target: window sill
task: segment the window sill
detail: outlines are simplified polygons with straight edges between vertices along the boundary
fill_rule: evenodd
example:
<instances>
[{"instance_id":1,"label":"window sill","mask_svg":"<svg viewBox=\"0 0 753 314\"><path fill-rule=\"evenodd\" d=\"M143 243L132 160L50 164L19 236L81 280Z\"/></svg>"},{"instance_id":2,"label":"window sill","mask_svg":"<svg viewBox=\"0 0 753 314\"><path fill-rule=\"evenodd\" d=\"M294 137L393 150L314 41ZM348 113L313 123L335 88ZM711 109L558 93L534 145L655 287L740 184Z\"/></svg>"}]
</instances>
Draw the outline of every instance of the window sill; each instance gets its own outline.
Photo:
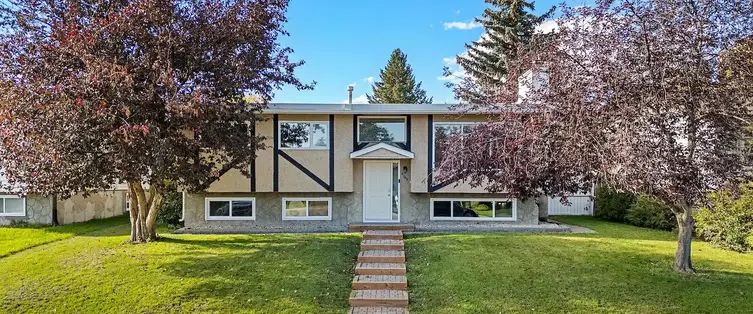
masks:
<instances>
[{"instance_id":1,"label":"window sill","mask_svg":"<svg viewBox=\"0 0 753 314\"><path fill-rule=\"evenodd\" d=\"M256 217L237 217L217 216L212 216L204 218L207 221L254 221Z\"/></svg>"},{"instance_id":2,"label":"window sill","mask_svg":"<svg viewBox=\"0 0 753 314\"><path fill-rule=\"evenodd\" d=\"M26 214L24 213L0 213L0 217L26 217Z\"/></svg>"},{"instance_id":3,"label":"window sill","mask_svg":"<svg viewBox=\"0 0 753 314\"><path fill-rule=\"evenodd\" d=\"M282 217L283 222L284 221L332 221L331 217Z\"/></svg>"},{"instance_id":4,"label":"window sill","mask_svg":"<svg viewBox=\"0 0 753 314\"><path fill-rule=\"evenodd\" d=\"M309 150L318 151L324 151L329 150L329 147L325 147L309 148L285 148L281 147L278 149L282 150L286 150L299 151L297 150L305 151Z\"/></svg>"},{"instance_id":5,"label":"window sill","mask_svg":"<svg viewBox=\"0 0 753 314\"><path fill-rule=\"evenodd\" d=\"M513 222L517 221L517 219L513 217L514 218L479 218L471 217L467 218L459 217L431 217L430 220L433 221L471 221L494 222Z\"/></svg>"}]
</instances>

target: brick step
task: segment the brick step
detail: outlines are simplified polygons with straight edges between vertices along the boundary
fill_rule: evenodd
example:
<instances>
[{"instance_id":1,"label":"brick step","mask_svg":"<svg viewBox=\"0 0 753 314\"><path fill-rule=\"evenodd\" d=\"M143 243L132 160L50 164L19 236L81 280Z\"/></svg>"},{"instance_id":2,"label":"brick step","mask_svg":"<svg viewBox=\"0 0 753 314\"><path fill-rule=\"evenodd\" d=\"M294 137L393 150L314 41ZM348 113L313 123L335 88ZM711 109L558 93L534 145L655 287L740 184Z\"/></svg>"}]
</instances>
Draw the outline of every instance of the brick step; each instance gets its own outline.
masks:
<instances>
[{"instance_id":1,"label":"brick step","mask_svg":"<svg viewBox=\"0 0 753 314\"><path fill-rule=\"evenodd\" d=\"M392 250L368 250L366 251L361 251L358 256L358 262L365 263L405 263L405 258L404 251Z\"/></svg>"},{"instance_id":2,"label":"brick step","mask_svg":"<svg viewBox=\"0 0 753 314\"><path fill-rule=\"evenodd\" d=\"M366 230L363 234L363 239L388 239L403 240L403 234L401 230Z\"/></svg>"},{"instance_id":3,"label":"brick step","mask_svg":"<svg viewBox=\"0 0 753 314\"><path fill-rule=\"evenodd\" d=\"M363 224L349 224L348 228L350 232L359 232L369 230L394 230L411 231L415 231L415 225L411 224L372 224L367 223Z\"/></svg>"},{"instance_id":4,"label":"brick step","mask_svg":"<svg viewBox=\"0 0 753 314\"><path fill-rule=\"evenodd\" d=\"M402 275L356 275L352 282L352 289L357 290L378 290L382 289L401 290L407 290L407 281L406 276Z\"/></svg>"},{"instance_id":5,"label":"brick step","mask_svg":"<svg viewBox=\"0 0 753 314\"><path fill-rule=\"evenodd\" d=\"M406 265L403 263L357 263L355 270L356 275L406 275Z\"/></svg>"},{"instance_id":6,"label":"brick step","mask_svg":"<svg viewBox=\"0 0 753 314\"><path fill-rule=\"evenodd\" d=\"M379 240L372 240L368 239L361 242L361 250L404 250L404 241L402 240L387 239Z\"/></svg>"},{"instance_id":7,"label":"brick step","mask_svg":"<svg viewBox=\"0 0 753 314\"><path fill-rule=\"evenodd\" d=\"M407 314L408 312L407 308L399 307L351 307L347 314Z\"/></svg>"},{"instance_id":8,"label":"brick step","mask_svg":"<svg viewBox=\"0 0 753 314\"><path fill-rule=\"evenodd\" d=\"M403 290L353 290L350 295L349 302L350 305L356 307L370 307L374 306L383 307L407 307L409 302L408 299L408 292Z\"/></svg>"}]
</instances>

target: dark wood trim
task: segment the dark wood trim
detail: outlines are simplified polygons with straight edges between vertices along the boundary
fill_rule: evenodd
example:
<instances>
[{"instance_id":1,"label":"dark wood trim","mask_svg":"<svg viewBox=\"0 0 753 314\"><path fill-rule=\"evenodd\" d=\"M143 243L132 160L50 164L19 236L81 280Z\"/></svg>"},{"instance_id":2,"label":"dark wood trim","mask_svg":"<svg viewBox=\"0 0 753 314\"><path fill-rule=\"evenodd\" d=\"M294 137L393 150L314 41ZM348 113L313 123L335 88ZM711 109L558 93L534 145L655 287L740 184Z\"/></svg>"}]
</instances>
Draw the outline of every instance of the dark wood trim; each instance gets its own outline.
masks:
<instances>
[{"instance_id":1,"label":"dark wood trim","mask_svg":"<svg viewBox=\"0 0 753 314\"><path fill-rule=\"evenodd\" d=\"M335 117L332 113L329 116L329 188L328 191L333 192L335 188L335 147L334 143L335 131Z\"/></svg>"},{"instance_id":2,"label":"dark wood trim","mask_svg":"<svg viewBox=\"0 0 753 314\"><path fill-rule=\"evenodd\" d=\"M353 115L353 126L352 130L353 140L353 151L355 151L359 150L358 136L357 131L358 133L358 117L361 115Z\"/></svg>"},{"instance_id":3,"label":"dark wood trim","mask_svg":"<svg viewBox=\"0 0 753 314\"><path fill-rule=\"evenodd\" d=\"M273 147L273 192L278 192L279 188L279 181L278 183L279 175L279 118L278 114L274 114L273 117L273 124L274 122L273 131L274 132L273 137L274 140Z\"/></svg>"},{"instance_id":4,"label":"dark wood trim","mask_svg":"<svg viewBox=\"0 0 753 314\"><path fill-rule=\"evenodd\" d=\"M252 157L249 164L249 175L250 192L256 192L256 152L254 152L254 156L252 156ZM255 139L256 137L256 121L255 121L251 124L251 128L250 132Z\"/></svg>"},{"instance_id":5,"label":"dark wood trim","mask_svg":"<svg viewBox=\"0 0 753 314\"><path fill-rule=\"evenodd\" d=\"M329 191L331 190L330 186L323 180L304 166L298 162L293 158L283 151L278 151L278 155L282 157L309 177L325 189Z\"/></svg>"},{"instance_id":6,"label":"dark wood trim","mask_svg":"<svg viewBox=\"0 0 753 314\"><path fill-rule=\"evenodd\" d=\"M433 115L428 115L428 130L427 135L428 133L427 145L428 149L427 156L427 192L434 192L433 185L433 166L432 162L433 158L433 131L434 133L433 124Z\"/></svg>"},{"instance_id":7,"label":"dark wood trim","mask_svg":"<svg viewBox=\"0 0 753 314\"><path fill-rule=\"evenodd\" d=\"M406 115L406 144L404 149L411 151L411 132L412 134L411 125L411 119L412 115Z\"/></svg>"}]
</instances>

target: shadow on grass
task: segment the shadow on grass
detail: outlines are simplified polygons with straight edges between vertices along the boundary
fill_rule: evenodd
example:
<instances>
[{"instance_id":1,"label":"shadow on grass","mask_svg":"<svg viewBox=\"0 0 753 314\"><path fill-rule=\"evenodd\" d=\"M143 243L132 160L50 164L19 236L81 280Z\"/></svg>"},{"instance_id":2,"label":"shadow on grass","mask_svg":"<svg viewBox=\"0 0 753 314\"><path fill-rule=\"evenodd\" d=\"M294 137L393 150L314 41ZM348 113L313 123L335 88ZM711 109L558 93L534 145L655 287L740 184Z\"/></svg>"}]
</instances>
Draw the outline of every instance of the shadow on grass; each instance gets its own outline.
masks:
<instances>
[{"instance_id":1,"label":"shadow on grass","mask_svg":"<svg viewBox=\"0 0 753 314\"><path fill-rule=\"evenodd\" d=\"M625 230L606 230L605 234L469 234L411 235L406 242L412 311L417 313L456 312L492 313L505 312L617 312L640 313L671 312L706 312L753 313L753 256L712 249L706 246L693 252L699 273L694 275L676 274L671 269L675 243L667 239L671 234L640 234L643 229L626 226ZM623 234L630 235L629 239L619 237ZM610 226L618 229L622 226Z\"/></svg>"},{"instance_id":2,"label":"shadow on grass","mask_svg":"<svg viewBox=\"0 0 753 314\"><path fill-rule=\"evenodd\" d=\"M173 304L160 310L237 312L252 311L275 313L283 312L294 313L329 313L344 312L348 306L347 302L359 238L340 234L331 236L325 235L310 236L302 235L269 235L199 236L168 235L160 241L181 252L170 251L162 253L173 257L169 263L162 265L169 275L193 283L187 286L184 292L174 297Z\"/></svg>"}]
</instances>

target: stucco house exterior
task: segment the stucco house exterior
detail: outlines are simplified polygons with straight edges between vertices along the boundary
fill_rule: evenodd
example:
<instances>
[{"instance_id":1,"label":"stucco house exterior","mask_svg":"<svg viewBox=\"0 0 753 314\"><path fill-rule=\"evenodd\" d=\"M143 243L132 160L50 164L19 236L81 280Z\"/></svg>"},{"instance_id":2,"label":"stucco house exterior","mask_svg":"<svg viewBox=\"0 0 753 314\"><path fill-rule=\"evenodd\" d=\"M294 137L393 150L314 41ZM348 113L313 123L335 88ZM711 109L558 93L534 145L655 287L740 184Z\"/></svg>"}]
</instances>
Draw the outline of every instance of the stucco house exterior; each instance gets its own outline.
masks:
<instances>
[{"instance_id":1,"label":"stucco house exterior","mask_svg":"<svg viewBox=\"0 0 753 314\"><path fill-rule=\"evenodd\" d=\"M372 224L398 224L421 230L450 230L482 227L486 228L537 227L541 217L546 215L546 205L540 208L541 201L536 199L518 199L504 193L493 194L480 187L472 187L465 183L438 182L433 178L434 161L449 151L438 140L443 136L467 132L477 123L487 118L480 114L461 114L444 104L271 104L263 113L265 119L256 123L255 134L265 137L266 149L258 151L247 178L238 170L229 171L202 193L184 193L184 232L287 232L344 231L355 225Z\"/></svg>"}]
</instances>

